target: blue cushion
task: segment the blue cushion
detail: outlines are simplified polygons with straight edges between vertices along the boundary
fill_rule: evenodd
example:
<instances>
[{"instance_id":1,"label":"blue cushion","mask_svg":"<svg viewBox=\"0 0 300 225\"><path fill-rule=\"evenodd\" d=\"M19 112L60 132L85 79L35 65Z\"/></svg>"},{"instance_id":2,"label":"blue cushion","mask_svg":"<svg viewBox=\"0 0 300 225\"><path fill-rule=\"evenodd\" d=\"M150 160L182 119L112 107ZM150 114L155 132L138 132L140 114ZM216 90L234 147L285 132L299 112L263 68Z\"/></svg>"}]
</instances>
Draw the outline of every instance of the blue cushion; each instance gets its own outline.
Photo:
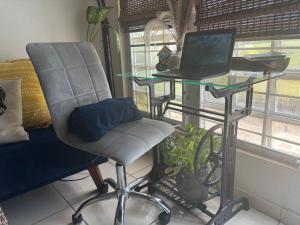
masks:
<instances>
[{"instance_id":1,"label":"blue cushion","mask_svg":"<svg viewBox=\"0 0 300 225\"><path fill-rule=\"evenodd\" d=\"M114 98L106 99L100 102L93 104L82 106L75 108L69 117L68 122L68 126L69 132L77 134L81 139L87 142L91 142L99 140L103 136L110 130L123 123L124 123L140 119L142 118L142 114L140 112L137 108L132 98L131 97L127 98Z\"/></svg>"},{"instance_id":2,"label":"blue cushion","mask_svg":"<svg viewBox=\"0 0 300 225\"><path fill-rule=\"evenodd\" d=\"M47 128L35 129L29 130L30 141L11 144L0 145L0 202L7 199L44 185L66 177L107 161L107 159L73 148L61 142L56 135L53 129Z\"/></svg>"}]
</instances>

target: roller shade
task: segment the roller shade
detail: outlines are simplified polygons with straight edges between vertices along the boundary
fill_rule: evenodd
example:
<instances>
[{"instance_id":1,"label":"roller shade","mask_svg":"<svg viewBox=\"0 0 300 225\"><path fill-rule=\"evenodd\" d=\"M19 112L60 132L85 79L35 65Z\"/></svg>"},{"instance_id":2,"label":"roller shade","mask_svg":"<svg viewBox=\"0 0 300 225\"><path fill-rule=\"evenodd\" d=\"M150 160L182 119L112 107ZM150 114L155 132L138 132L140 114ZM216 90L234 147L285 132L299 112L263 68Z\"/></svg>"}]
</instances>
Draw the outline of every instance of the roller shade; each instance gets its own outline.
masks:
<instances>
[{"instance_id":1,"label":"roller shade","mask_svg":"<svg viewBox=\"0 0 300 225\"><path fill-rule=\"evenodd\" d=\"M159 11L166 11L168 10L168 6L165 0L120 0L120 6L121 10L120 13L120 17L119 19L123 28L125 29L125 32L131 32L140 31L144 29L144 25L150 20L154 18Z\"/></svg>"},{"instance_id":2,"label":"roller shade","mask_svg":"<svg viewBox=\"0 0 300 225\"><path fill-rule=\"evenodd\" d=\"M287 37L294 36L299 36L300 32L300 0L196 0L196 25L199 30L219 29L228 28L237 28L237 34L239 39L248 38L255 38L259 37L264 38L273 38L277 36Z\"/></svg>"}]
</instances>

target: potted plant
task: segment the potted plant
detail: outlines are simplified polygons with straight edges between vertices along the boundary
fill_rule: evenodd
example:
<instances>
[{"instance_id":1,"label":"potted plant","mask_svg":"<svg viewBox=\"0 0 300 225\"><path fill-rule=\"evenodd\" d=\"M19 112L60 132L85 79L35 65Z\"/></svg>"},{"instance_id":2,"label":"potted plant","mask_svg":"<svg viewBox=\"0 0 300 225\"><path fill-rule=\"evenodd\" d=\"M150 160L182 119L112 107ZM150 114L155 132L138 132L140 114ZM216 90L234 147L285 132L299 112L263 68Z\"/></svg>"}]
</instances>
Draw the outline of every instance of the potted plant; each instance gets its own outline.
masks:
<instances>
[{"instance_id":1,"label":"potted plant","mask_svg":"<svg viewBox=\"0 0 300 225\"><path fill-rule=\"evenodd\" d=\"M202 139L208 132L204 129L197 129L191 124L189 124L185 127L183 132L178 132L173 136L166 139L162 144L163 154L165 163L172 168L173 174L176 178L176 187L182 198L191 203L200 203L204 201L208 198L208 186L204 184L209 174L208 167L208 159L211 150L210 145L210 141L204 144L202 149L199 149L200 143ZM221 136L218 137L213 139L213 144L215 149L221 149ZM201 170L195 171L195 158L197 154L198 162L201 166Z\"/></svg>"}]
</instances>

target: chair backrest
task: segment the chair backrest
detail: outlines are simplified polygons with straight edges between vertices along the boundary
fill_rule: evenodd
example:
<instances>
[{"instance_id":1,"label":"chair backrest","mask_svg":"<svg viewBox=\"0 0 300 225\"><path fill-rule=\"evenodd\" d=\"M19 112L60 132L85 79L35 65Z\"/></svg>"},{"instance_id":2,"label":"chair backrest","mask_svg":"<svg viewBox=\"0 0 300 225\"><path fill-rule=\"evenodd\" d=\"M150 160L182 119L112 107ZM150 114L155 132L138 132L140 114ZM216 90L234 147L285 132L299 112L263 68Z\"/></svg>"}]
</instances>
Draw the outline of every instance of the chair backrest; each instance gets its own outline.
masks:
<instances>
[{"instance_id":1,"label":"chair backrest","mask_svg":"<svg viewBox=\"0 0 300 225\"><path fill-rule=\"evenodd\" d=\"M50 112L55 130L58 136L62 139L68 134L67 124L67 119L75 107L81 106L98 102L111 97L111 95L106 76L98 55L93 45L87 42L80 42L76 43L31 43L26 46L27 52L33 64L40 81Z\"/></svg>"}]
</instances>

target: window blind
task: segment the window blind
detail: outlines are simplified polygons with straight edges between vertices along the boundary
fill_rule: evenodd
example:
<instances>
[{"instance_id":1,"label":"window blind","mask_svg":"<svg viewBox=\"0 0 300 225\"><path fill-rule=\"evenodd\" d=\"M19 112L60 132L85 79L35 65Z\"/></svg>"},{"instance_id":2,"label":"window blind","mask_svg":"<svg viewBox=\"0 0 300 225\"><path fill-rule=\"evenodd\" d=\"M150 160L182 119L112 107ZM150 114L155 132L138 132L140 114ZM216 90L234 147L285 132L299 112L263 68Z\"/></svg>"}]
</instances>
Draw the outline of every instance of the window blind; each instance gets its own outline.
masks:
<instances>
[{"instance_id":1,"label":"window blind","mask_svg":"<svg viewBox=\"0 0 300 225\"><path fill-rule=\"evenodd\" d=\"M259 37L268 39L280 36L287 37L300 34L300 0L196 0L196 25L199 30L219 29L232 28L237 28L237 37L242 39L245 38L255 38Z\"/></svg>"},{"instance_id":2,"label":"window blind","mask_svg":"<svg viewBox=\"0 0 300 225\"><path fill-rule=\"evenodd\" d=\"M125 30L125 32L131 32L140 31L144 29L144 25L150 20L154 18L159 11L166 11L168 10L168 6L165 0L120 0L120 7L121 9L120 13L120 17L119 19L122 25L122 26Z\"/></svg>"}]
</instances>

